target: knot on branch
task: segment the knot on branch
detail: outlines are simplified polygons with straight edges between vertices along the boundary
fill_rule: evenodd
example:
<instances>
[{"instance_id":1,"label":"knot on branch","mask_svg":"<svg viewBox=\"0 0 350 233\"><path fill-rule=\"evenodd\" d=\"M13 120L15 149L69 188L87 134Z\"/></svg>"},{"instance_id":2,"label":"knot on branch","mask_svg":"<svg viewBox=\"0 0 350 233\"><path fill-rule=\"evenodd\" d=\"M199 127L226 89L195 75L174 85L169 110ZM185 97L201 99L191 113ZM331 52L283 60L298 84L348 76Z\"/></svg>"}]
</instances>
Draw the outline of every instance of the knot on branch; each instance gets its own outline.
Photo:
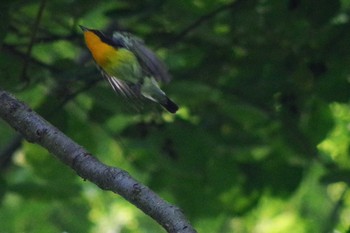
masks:
<instances>
[{"instance_id":1,"label":"knot on branch","mask_svg":"<svg viewBox=\"0 0 350 233\"><path fill-rule=\"evenodd\" d=\"M140 184L136 183L134 185L133 183L132 190L131 194L132 192L132 197L133 199L137 199L137 198L141 192L142 190L142 186L141 188Z\"/></svg>"},{"instance_id":2,"label":"knot on branch","mask_svg":"<svg viewBox=\"0 0 350 233\"><path fill-rule=\"evenodd\" d=\"M35 131L30 134L28 134L28 136L27 140L32 143L37 143L41 142L44 139L47 134L49 130L45 127L41 127L43 128L39 128L35 130Z\"/></svg>"},{"instance_id":3,"label":"knot on branch","mask_svg":"<svg viewBox=\"0 0 350 233\"><path fill-rule=\"evenodd\" d=\"M36 132L37 139L40 140L47 134L48 130L47 128L40 128L42 129L37 129Z\"/></svg>"}]
</instances>

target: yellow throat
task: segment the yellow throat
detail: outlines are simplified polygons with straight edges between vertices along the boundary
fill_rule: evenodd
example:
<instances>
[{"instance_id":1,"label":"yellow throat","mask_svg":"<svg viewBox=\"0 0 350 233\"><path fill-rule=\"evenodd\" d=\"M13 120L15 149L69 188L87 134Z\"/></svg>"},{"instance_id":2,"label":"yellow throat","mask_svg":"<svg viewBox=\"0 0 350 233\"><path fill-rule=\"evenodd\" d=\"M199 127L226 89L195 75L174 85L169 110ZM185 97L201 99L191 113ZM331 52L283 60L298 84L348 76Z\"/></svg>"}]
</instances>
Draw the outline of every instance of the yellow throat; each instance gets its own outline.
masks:
<instances>
[{"instance_id":1,"label":"yellow throat","mask_svg":"<svg viewBox=\"0 0 350 233\"><path fill-rule=\"evenodd\" d=\"M116 48L113 47L102 41L94 32L90 31L85 31L84 34L86 44L92 55L96 63L101 67L103 67L108 63L109 59L108 59L112 54L116 52Z\"/></svg>"}]
</instances>

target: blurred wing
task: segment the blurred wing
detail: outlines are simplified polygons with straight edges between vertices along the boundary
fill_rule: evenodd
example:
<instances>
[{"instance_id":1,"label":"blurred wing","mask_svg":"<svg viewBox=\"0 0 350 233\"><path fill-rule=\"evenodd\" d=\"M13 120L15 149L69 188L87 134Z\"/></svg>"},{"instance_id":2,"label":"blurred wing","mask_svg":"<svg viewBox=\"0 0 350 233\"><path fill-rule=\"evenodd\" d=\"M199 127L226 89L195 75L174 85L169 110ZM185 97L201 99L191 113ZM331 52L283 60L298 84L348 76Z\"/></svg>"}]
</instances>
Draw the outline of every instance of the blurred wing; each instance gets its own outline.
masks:
<instances>
[{"instance_id":1,"label":"blurred wing","mask_svg":"<svg viewBox=\"0 0 350 233\"><path fill-rule=\"evenodd\" d=\"M152 76L158 81L166 82L166 83L170 81L171 78L168 72L167 68L163 62L157 57L155 53L149 49L142 43L140 43L136 42L134 45L132 50L136 55L139 60L141 66L145 71L146 73L151 75Z\"/></svg>"},{"instance_id":2,"label":"blurred wing","mask_svg":"<svg viewBox=\"0 0 350 233\"><path fill-rule=\"evenodd\" d=\"M103 76L108 82L112 87L114 91L120 94L124 97L131 99L139 98L140 96L140 90L137 86L137 85L130 86L129 84L124 81L121 80L116 77L112 76L110 76L100 67L98 67L101 72Z\"/></svg>"},{"instance_id":3,"label":"blurred wing","mask_svg":"<svg viewBox=\"0 0 350 233\"><path fill-rule=\"evenodd\" d=\"M169 82L171 78L169 74L166 66L157 56L154 52L145 46L144 42L140 39L128 33L115 32L113 35L113 41L120 46L125 47L132 51L136 56L143 70L146 74L154 77L158 81Z\"/></svg>"}]
</instances>

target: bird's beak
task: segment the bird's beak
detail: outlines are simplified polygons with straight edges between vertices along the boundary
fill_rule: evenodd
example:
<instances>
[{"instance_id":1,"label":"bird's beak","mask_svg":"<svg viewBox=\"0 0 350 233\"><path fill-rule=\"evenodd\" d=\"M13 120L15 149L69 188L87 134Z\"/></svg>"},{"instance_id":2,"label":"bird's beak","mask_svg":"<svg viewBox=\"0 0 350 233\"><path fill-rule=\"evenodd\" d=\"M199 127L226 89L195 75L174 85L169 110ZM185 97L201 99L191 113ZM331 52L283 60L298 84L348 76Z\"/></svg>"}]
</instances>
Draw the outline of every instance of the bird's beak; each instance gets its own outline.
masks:
<instances>
[{"instance_id":1,"label":"bird's beak","mask_svg":"<svg viewBox=\"0 0 350 233\"><path fill-rule=\"evenodd\" d=\"M81 25L78 26L83 30L81 31L85 31L84 32L89 30L89 29Z\"/></svg>"}]
</instances>

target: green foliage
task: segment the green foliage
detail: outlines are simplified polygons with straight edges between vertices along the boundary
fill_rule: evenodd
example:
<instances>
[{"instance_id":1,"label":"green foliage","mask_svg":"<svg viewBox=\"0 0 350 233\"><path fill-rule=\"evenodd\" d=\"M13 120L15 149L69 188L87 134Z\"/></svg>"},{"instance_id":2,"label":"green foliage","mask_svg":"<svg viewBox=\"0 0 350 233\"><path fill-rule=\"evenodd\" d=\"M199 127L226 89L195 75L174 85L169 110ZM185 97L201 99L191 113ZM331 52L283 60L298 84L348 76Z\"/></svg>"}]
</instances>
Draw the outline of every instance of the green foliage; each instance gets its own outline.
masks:
<instances>
[{"instance_id":1,"label":"green foliage","mask_svg":"<svg viewBox=\"0 0 350 233\"><path fill-rule=\"evenodd\" d=\"M108 164L121 167L154 190L167 200L179 206L201 232L316 232L349 231L349 196L348 192L350 168L349 154L350 136L349 80L350 68L350 0L329 1L323 0L220 1L198 0L189 1L161 0L107 1L47 1L39 25L34 24L41 1L3 1L0 5L0 87L12 92L58 128ZM16 135L4 122L0 122L0 232L162 232L158 226L129 203L84 181L44 150L28 143L16 144ZM176 115L171 115L149 102L131 103L114 94L98 72L85 48L78 24L102 30L108 34L115 30L128 30L140 37L166 62L173 77L172 83L162 87L181 108ZM32 35L36 25L37 33Z\"/></svg>"}]
</instances>

